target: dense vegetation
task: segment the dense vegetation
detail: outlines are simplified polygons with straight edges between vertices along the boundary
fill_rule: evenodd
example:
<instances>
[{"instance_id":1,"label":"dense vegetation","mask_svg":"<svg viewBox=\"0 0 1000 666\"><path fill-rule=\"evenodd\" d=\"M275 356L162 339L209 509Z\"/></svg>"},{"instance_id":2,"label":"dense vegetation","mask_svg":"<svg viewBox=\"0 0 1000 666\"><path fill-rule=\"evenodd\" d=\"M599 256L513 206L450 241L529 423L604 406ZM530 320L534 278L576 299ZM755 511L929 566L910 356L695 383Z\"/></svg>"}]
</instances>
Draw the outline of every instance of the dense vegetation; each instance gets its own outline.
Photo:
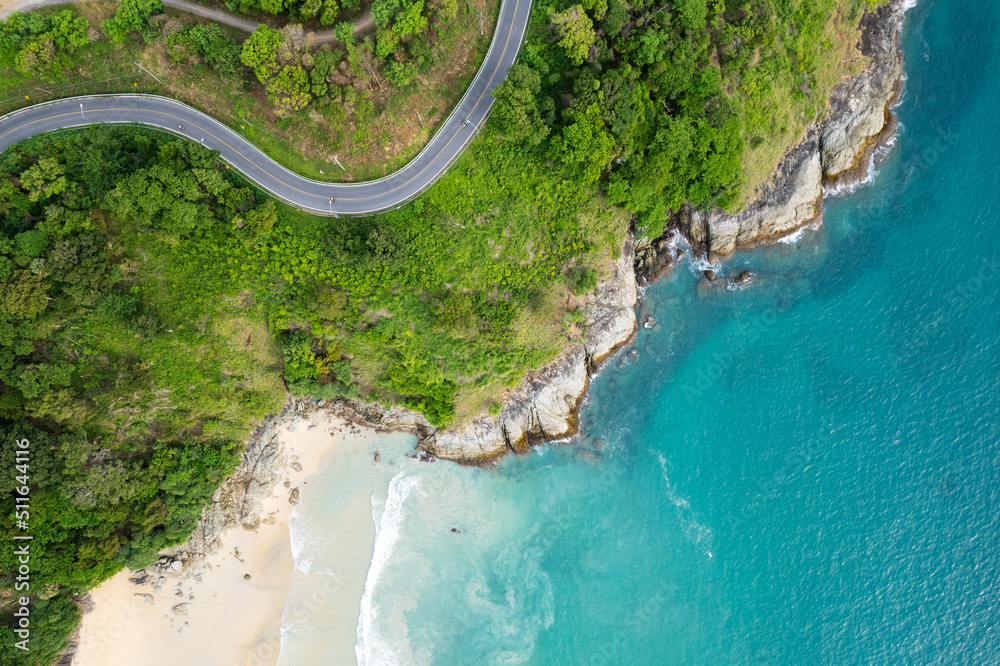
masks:
<instances>
[{"instance_id":1,"label":"dense vegetation","mask_svg":"<svg viewBox=\"0 0 1000 666\"><path fill-rule=\"evenodd\" d=\"M256 192L203 148L146 130L110 128L35 138L0 155L0 418L5 436L31 439L36 612L52 629L48 654L57 652L76 616L67 594L89 588L124 566L141 567L162 547L184 540L220 479L232 470L251 422L281 405L286 391L319 397L347 396L411 406L439 425L488 412L495 414L503 390L587 332L575 295L590 291L609 267L632 218L640 232L658 233L666 211L682 204L739 206L756 177L751 166L823 109L822 97L837 71L856 66L829 37L830 30L854 29L867 0L677 0L664 6L601 0L577 4L541 2L520 62L498 90L494 118L446 176L418 200L394 212L363 218L315 218L297 213ZM251 66L277 104L295 106L308 85L309 105L331 93L316 90L311 71L344 67L313 53L288 55L282 33L261 29L239 49L210 27L188 27L168 46L191 50L217 71ZM347 40L347 67L379 57L377 40L366 47ZM0 572L13 570L10 519L0 525ZM65 19L19 33L35 36L64 31ZM8 517L14 507L9 477L0 495ZM394 31L406 4L379 28ZM11 469L13 452L4 444L3 463ZM413 52L391 58L405 68Z\"/></svg>"},{"instance_id":2,"label":"dense vegetation","mask_svg":"<svg viewBox=\"0 0 1000 666\"><path fill-rule=\"evenodd\" d=\"M187 248L208 224L225 233L233 217L257 220L274 205L258 206L253 191L235 185L206 149L150 133L116 130L89 133L84 141L65 135L35 142L0 155L0 425L5 438L0 460L14 470L13 438L30 440L32 592L53 602L36 606L42 619L46 612L65 614L65 593L88 589L123 567L147 564L157 550L186 538L215 487L235 466L250 420L279 407L285 396L278 373L281 360L265 330L234 314L225 320L211 318L225 307L203 302L184 280L207 274ZM3 520L0 571L16 571L12 520ZM0 478L4 516L13 516L14 476ZM12 637L5 629L5 650ZM254 223L244 233L257 233Z\"/></svg>"},{"instance_id":3,"label":"dense vegetation","mask_svg":"<svg viewBox=\"0 0 1000 666\"><path fill-rule=\"evenodd\" d=\"M77 48L87 44L89 22L72 10L63 10L57 14L49 15L13 13L9 19L0 25L0 50L9 56L13 54L12 62L18 71L26 73L43 73L58 74L64 72Z\"/></svg>"},{"instance_id":4,"label":"dense vegetation","mask_svg":"<svg viewBox=\"0 0 1000 666\"><path fill-rule=\"evenodd\" d=\"M515 142L538 146L535 151L572 169L576 177L592 183L602 179L608 201L626 206L656 233L666 210L675 210L686 201L696 206L739 207L748 181L751 191L776 167L777 158L807 123L823 113L830 87L859 63L853 40L862 11L874 3L870 0L680 0L666 3L643 0L589 0L577 5L564 0L540 0L535 7L532 33L520 61L497 93L497 112L503 132ZM764 166L756 165L758 148L769 156Z\"/></svg>"},{"instance_id":5,"label":"dense vegetation","mask_svg":"<svg viewBox=\"0 0 1000 666\"><path fill-rule=\"evenodd\" d=\"M164 32L171 62L180 63L192 57L200 57L221 76L231 77L243 74L239 62L251 69L260 83L264 84L270 104L280 117L305 109L313 100L320 106L341 110L345 102L353 105L357 88L383 87L383 79L399 87L407 86L430 55L431 44L427 35L430 18L424 1L376 0L370 9L378 32L374 41L369 36L356 44L354 24L347 22L337 23L335 33L341 48L333 50L328 46L316 50L305 38L302 26L293 24L279 30L263 24L239 47L216 26L168 27ZM157 38L157 32L150 22L151 17L164 12L160 0L122 0L114 17L101 23L103 30L114 42L121 43L134 33L148 42ZM306 0L302 3L252 2L232 2L237 11L287 12L299 20L310 20L318 15L322 25L334 25L339 9L336 0ZM456 19L457 3L453 0L433 12L437 28L446 28ZM357 9L360 0L352 0L346 8ZM344 99L344 86L350 94Z\"/></svg>"}]
</instances>

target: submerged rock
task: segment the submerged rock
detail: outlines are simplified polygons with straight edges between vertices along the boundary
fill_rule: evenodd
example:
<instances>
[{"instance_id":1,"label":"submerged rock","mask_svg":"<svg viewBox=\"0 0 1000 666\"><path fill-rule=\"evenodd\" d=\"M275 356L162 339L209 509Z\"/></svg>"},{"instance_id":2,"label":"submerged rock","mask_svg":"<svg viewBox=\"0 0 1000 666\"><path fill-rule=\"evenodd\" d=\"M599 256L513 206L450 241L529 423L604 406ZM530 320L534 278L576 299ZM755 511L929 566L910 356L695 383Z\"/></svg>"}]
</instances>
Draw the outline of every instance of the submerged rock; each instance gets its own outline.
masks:
<instances>
[{"instance_id":1,"label":"submerged rock","mask_svg":"<svg viewBox=\"0 0 1000 666\"><path fill-rule=\"evenodd\" d=\"M714 291L718 291L720 287L724 286L724 280L709 280L706 276L702 276L697 283L697 290L700 295L703 295Z\"/></svg>"}]
</instances>

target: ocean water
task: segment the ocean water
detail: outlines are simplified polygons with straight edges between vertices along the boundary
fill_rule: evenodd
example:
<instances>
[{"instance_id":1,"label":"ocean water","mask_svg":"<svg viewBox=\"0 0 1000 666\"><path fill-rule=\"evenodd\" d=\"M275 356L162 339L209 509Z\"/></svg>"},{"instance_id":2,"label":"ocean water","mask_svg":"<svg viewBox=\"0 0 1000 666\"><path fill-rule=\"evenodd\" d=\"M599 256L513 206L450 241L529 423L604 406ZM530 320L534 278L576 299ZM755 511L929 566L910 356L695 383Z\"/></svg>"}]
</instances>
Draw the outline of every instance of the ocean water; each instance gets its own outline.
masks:
<instances>
[{"instance_id":1,"label":"ocean water","mask_svg":"<svg viewBox=\"0 0 1000 666\"><path fill-rule=\"evenodd\" d=\"M755 285L743 290L699 291L697 269L690 262L645 292L642 310L661 322L657 330L640 330L634 344L640 358L614 357L596 378L581 414L582 436L573 444L548 446L485 471L403 458L406 441L395 439L382 487L371 499L375 541L354 623L360 664L996 664L1000 662L1000 128L1000 3L922 0L908 12L902 38L908 78L899 108L899 137L869 184L827 200L824 224L788 243L739 254L720 267L729 277L748 267L758 275ZM313 657L297 663L338 663L324 647L328 613L287 615L284 651L305 650ZM305 568L336 560L337 542L321 547Z\"/></svg>"}]
</instances>

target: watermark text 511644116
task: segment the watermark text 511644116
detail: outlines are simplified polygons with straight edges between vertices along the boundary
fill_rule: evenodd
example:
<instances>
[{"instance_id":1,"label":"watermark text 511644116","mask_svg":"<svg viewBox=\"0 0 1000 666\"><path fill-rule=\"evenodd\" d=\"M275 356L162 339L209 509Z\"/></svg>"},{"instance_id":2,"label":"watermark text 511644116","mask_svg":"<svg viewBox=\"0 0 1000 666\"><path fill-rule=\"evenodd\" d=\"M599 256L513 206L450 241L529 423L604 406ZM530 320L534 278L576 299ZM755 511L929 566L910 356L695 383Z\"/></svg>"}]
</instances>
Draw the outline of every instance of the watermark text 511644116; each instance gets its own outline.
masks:
<instances>
[{"instance_id":1,"label":"watermark text 511644116","mask_svg":"<svg viewBox=\"0 0 1000 666\"><path fill-rule=\"evenodd\" d=\"M18 649L29 652L30 630L30 608L31 598L30 573L30 544L32 537L29 532L30 504L30 443L28 439L15 440L15 467L13 471L16 483L14 488L15 510L14 515L15 525L20 532L14 534L14 554L17 561L17 568L15 576L15 591L19 593L14 610L15 623L13 629L19 640L14 644Z\"/></svg>"}]
</instances>

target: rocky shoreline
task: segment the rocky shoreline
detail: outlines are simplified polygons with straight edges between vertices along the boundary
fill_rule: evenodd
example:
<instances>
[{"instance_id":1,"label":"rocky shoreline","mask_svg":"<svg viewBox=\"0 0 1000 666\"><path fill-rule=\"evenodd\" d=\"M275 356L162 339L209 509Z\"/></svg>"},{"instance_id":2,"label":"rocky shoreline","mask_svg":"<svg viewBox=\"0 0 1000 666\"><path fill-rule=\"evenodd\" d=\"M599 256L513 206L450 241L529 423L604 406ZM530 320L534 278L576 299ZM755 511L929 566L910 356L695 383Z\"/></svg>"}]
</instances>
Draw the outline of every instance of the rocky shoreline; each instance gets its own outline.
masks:
<instances>
[{"instance_id":1,"label":"rocky shoreline","mask_svg":"<svg viewBox=\"0 0 1000 666\"><path fill-rule=\"evenodd\" d=\"M629 266L617 261L612 275L602 283L588 303L588 342L568 349L558 360L530 374L504 401L504 407L498 417L483 417L457 430L435 431L427 425L417 446L422 455L443 458L466 464L488 464L511 452L519 453L538 443L565 438L575 432L577 409L585 394L589 379L601 362L632 339L636 329L637 280L647 284L665 275L682 255L669 238L677 229L686 237L695 252L704 253L711 264L727 258L736 251L772 243L821 220L823 195L867 178L874 154L895 136L896 122L892 109L899 97L903 75L899 36L906 0L892 0L862 18L859 48L870 61L860 74L836 86L831 94L829 115L821 122L809 129L801 142L789 150L770 185L759 198L738 214L730 214L718 209L706 212L685 207L668 221L662 235L652 241L626 241L621 258L633 257ZM739 276L743 284L753 280L751 276Z\"/></svg>"},{"instance_id":2,"label":"rocky shoreline","mask_svg":"<svg viewBox=\"0 0 1000 666\"><path fill-rule=\"evenodd\" d=\"M576 432L578 411L592 376L606 359L633 340L637 327L638 285L651 283L668 273L682 255L672 236L682 233L695 253L703 253L711 264L726 259L738 250L770 244L822 219L823 196L867 179L875 156L895 136L896 122L892 109L900 94L902 81L902 57L897 40L907 0L892 0L862 18L859 48L871 60L863 72L833 89L827 118L810 128L801 142L789 150L768 187L744 210L734 215L718 209L706 212L686 207L667 220L663 233L651 241L626 238L607 275L585 300L587 340L571 347L548 365L528 373L524 380L505 396L499 416L483 416L457 429L437 430L419 413L350 401L297 400L290 396L280 413L268 416L249 438L235 473L220 486L187 543L163 552L163 557L150 568L158 577L180 578L221 547L221 536L231 528L255 529L268 519L261 514L265 498L272 497L295 464L277 435L283 427L308 427L318 411L328 411L348 424L388 432L406 431L418 438L416 458L430 462L439 458L469 465L490 465L510 453L524 453L536 445L569 437ZM79 636L78 626L59 664L72 663ZM84 614L91 609L90 594L78 599ZM297 502L298 488L287 490L289 503ZM740 275L736 281L753 281L753 275Z\"/></svg>"},{"instance_id":3,"label":"rocky shoreline","mask_svg":"<svg viewBox=\"0 0 1000 666\"><path fill-rule=\"evenodd\" d=\"M675 224L688 239L696 251L704 252L711 264L726 259L736 251L774 242L793 233L807 225L821 220L823 196L851 184L867 180L874 153L894 138L896 123L892 108L899 96L902 79L902 54L899 48L899 31L906 7L905 0L891 0L862 17L859 49L870 61L861 73L835 87L830 95L828 116L808 130L803 140L789 151L760 197L739 213L731 214L720 209L702 211L684 208Z\"/></svg>"},{"instance_id":4,"label":"rocky shoreline","mask_svg":"<svg viewBox=\"0 0 1000 666\"><path fill-rule=\"evenodd\" d=\"M862 18L859 48L870 60L863 72L833 88L829 112L824 120L809 129L801 142L789 150L770 184L758 199L737 215L718 210L703 212L686 207L668 220L663 235L649 242L626 239L607 276L586 300L587 338L541 369L529 372L523 381L505 396L499 416L484 416L456 429L437 430L419 414L400 409L340 400L328 407L354 423L387 431L410 431L418 437L417 458L430 461L440 458L471 465L491 464L509 453L521 453L540 443L566 438L575 433L578 409L591 377L603 361L630 341L636 332L637 283L650 283L667 273L680 257L669 236L679 230L690 243L694 252L704 253L711 264L731 256L736 251L774 242L821 220L823 195L867 178L873 153L893 138L897 126L891 108L898 98L902 79L902 57L898 41L905 0L892 0Z\"/></svg>"},{"instance_id":5,"label":"rocky shoreline","mask_svg":"<svg viewBox=\"0 0 1000 666\"><path fill-rule=\"evenodd\" d=\"M567 438L576 432L578 411L591 377L604 361L632 340L637 328L638 284L651 283L668 272L681 256L670 237L679 230L691 244L693 251L704 253L712 264L738 251L773 242L821 219L823 195L867 178L873 154L893 138L897 126L891 108L899 96L902 77L902 57L897 40L905 6L905 0L891 0L863 18L860 50L871 59L864 72L834 88L830 102L831 111L822 122L810 128L801 142L789 150L770 185L758 199L737 215L718 210L706 212L685 208L669 219L661 237L636 243L629 235L605 277L586 299L587 341L574 345L549 364L532 372L504 397L500 415L481 417L457 429L435 429L418 412L342 400L332 402L290 399L279 415L269 416L248 440L240 467L218 490L189 542L166 553L169 557L198 560L218 548L220 534L237 525L252 530L260 522L260 503L276 488L289 462L276 435L281 426L304 421L315 410L328 410L351 424L387 432L406 431L419 438L415 457L430 462L439 458L469 465L490 465L510 453L524 453L537 444Z\"/></svg>"}]
</instances>

